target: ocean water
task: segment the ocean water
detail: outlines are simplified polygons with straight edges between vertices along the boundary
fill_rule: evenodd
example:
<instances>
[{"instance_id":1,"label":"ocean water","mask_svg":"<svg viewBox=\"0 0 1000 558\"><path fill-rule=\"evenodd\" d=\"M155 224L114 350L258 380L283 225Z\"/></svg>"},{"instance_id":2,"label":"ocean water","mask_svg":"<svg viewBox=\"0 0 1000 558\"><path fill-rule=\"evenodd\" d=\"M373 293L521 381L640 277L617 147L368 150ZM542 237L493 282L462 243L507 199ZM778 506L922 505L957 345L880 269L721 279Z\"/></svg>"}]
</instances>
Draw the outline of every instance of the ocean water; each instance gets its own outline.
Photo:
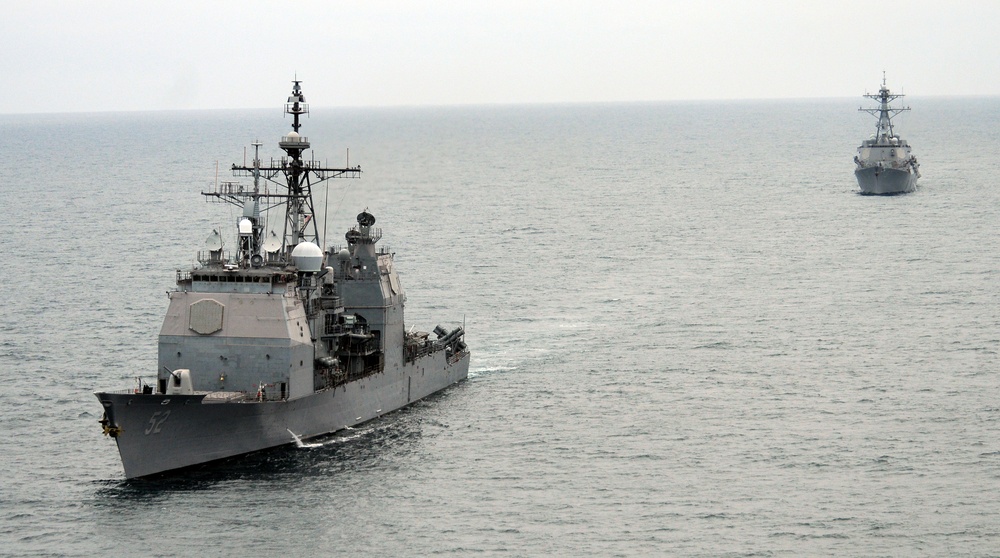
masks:
<instances>
[{"instance_id":1,"label":"ocean water","mask_svg":"<svg viewBox=\"0 0 1000 558\"><path fill-rule=\"evenodd\" d=\"M897 118L897 131L910 141L924 173L916 193L889 197L860 196L852 172L855 147L875 129L857 99L785 101L360 109L314 108L303 129L319 158L362 165L363 179L334 181L316 196L333 245L365 207L376 216L408 290L407 325L466 324L473 359L469 380L399 412L318 440L320 448L279 448L151 481L125 481L113 442L101 435L95 390L129 387L135 376L156 373L156 338L176 269L188 266L211 228L230 231L234 213L199 196L257 138L268 157L290 124L275 110L0 116L0 237L5 243L0 320L0 555L581 556L1000 556L1000 180L1000 98L909 98L913 111Z\"/></svg>"}]
</instances>

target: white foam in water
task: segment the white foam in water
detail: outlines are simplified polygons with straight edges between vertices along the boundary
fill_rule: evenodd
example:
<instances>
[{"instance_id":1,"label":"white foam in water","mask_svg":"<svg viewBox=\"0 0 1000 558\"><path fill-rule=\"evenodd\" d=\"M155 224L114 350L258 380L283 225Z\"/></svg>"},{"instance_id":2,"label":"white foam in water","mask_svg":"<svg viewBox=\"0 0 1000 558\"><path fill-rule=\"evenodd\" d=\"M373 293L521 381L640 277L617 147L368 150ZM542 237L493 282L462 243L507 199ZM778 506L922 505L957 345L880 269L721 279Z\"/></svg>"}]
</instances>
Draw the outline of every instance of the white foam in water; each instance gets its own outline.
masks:
<instances>
[{"instance_id":1,"label":"white foam in water","mask_svg":"<svg viewBox=\"0 0 1000 558\"><path fill-rule=\"evenodd\" d=\"M289 429L287 429L295 441L296 447L301 448L311 448L322 447L323 443L304 443L301 438Z\"/></svg>"}]
</instances>

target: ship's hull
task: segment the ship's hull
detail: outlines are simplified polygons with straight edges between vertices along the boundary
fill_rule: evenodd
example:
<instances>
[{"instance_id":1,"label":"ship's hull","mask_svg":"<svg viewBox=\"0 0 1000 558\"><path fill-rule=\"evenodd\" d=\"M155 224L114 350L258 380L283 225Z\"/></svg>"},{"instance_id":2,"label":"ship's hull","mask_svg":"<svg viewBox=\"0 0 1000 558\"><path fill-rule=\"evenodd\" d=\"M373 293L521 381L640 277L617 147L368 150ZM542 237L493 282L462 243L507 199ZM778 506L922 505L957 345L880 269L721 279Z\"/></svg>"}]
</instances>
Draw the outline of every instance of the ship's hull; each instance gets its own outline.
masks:
<instances>
[{"instance_id":1,"label":"ship's hull","mask_svg":"<svg viewBox=\"0 0 1000 558\"><path fill-rule=\"evenodd\" d=\"M372 419L405 406L466 378L470 359L468 352L454 362L447 362L444 350L403 366L398 366L337 387L295 399L280 401L219 402L212 396L117 393L97 393L110 422L119 428L116 439L127 479L141 477L291 443L298 437L306 438L337 431Z\"/></svg>"},{"instance_id":2,"label":"ship's hull","mask_svg":"<svg viewBox=\"0 0 1000 558\"><path fill-rule=\"evenodd\" d=\"M875 195L887 195L911 192L915 190L918 176L909 169L879 168L875 166L856 169L855 173L862 194Z\"/></svg>"}]
</instances>

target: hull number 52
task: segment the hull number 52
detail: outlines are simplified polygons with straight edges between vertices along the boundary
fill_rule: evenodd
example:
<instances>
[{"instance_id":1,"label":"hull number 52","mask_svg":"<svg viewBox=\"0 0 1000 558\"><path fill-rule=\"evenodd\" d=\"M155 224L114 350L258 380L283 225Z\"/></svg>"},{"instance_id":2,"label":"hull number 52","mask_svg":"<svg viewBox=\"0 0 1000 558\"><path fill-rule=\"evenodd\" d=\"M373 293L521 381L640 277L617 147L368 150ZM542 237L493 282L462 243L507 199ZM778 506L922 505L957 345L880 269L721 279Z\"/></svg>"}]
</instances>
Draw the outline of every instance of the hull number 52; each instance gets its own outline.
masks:
<instances>
[{"instance_id":1,"label":"hull number 52","mask_svg":"<svg viewBox=\"0 0 1000 558\"><path fill-rule=\"evenodd\" d=\"M147 435L154 433L159 433L162 425L170 415L171 411L167 410L168 411L162 411L154 412L149 420L148 425L144 432Z\"/></svg>"}]
</instances>

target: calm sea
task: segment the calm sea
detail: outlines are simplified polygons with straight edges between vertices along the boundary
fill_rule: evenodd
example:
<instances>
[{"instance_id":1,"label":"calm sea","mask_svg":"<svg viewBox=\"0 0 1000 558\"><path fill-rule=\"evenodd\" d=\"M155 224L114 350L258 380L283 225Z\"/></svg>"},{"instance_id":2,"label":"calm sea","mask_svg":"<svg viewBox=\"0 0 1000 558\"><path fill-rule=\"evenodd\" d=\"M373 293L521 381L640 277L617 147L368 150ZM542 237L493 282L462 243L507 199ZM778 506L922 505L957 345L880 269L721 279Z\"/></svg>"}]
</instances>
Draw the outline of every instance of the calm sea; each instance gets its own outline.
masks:
<instances>
[{"instance_id":1,"label":"calm sea","mask_svg":"<svg viewBox=\"0 0 1000 558\"><path fill-rule=\"evenodd\" d=\"M302 131L325 161L362 165L363 179L335 181L317 195L333 245L365 207L376 216L408 290L407 325L466 324L473 360L469 380L410 408L326 439L315 449L280 448L154 481L125 482L114 443L101 435L95 390L129 388L135 376L156 374L156 338L176 269L188 266L213 228L231 232L235 213L200 196L258 138L270 157L290 122L275 110L0 116L0 237L4 259L0 295L0 555L593 556L980 556L1000 553L1000 98L909 98L913 110L896 121L923 166L918 191L895 197L861 197L852 172L855 147L875 129L859 98L808 101L314 110Z\"/></svg>"}]
</instances>

